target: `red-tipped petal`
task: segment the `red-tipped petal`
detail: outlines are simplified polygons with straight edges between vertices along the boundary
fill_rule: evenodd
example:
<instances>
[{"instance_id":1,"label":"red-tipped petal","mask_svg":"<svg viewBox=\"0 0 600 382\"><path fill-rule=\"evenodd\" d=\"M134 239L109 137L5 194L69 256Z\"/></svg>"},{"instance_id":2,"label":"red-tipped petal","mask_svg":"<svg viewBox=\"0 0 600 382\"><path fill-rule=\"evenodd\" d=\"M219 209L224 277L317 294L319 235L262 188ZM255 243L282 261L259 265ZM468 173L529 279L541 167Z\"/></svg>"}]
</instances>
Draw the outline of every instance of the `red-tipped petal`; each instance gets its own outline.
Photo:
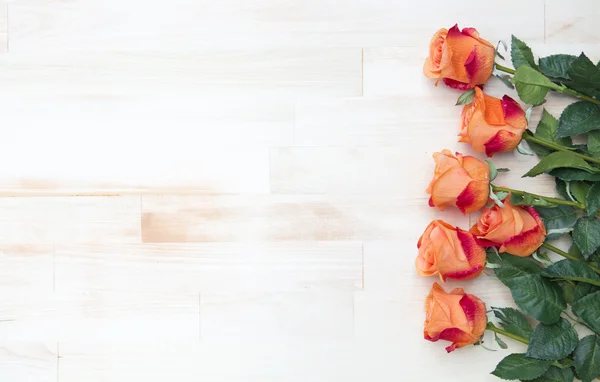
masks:
<instances>
[{"instance_id":1,"label":"red-tipped petal","mask_svg":"<svg viewBox=\"0 0 600 382\"><path fill-rule=\"evenodd\" d=\"M465 83L454 80L448 78L444 78L443 81L446 86L463 91L465 91L471 89L472 87L469 83Z\"/></svg>"},{"instance_id":2,"label":"red-tipped petal","mask_svg":"<svg viewBox=\"0 0 600 382\"><path fill-rule=\"evenodd\" d=\"M486 156L491 157L497 153L501 153L511 151L517 146L520 141L520 136L512 132L505 130L500 130L491 138L484 144Z\"/></svg>"},{"instance_id":3,"label":"red-tipped petal","mask_svg":"<svg viewBox=\"0 0 600 382\"><path fill-rule=\"evenodd\" d=\"M458 196L456 202L457 208L464 214L479 210L485 206L489 196L489 185L487 182L477 181L472 181L467 186Z\"/></svg>"}]
</instances>

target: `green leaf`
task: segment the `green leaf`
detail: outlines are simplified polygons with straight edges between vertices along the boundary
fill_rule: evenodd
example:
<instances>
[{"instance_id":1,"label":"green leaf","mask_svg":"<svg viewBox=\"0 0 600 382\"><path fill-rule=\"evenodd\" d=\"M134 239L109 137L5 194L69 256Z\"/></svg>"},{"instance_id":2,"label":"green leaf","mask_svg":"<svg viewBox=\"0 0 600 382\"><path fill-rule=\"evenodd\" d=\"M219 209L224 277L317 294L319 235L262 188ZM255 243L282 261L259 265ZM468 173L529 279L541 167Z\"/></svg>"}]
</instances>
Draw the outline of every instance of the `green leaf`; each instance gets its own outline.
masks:
<instances>
[{"instance_id":1,"label":"green leaf","mask_svg":"<svg viewBox=\"0 0 600 382\"><path fill-rule=\"evenodd\" d=\"M512 63L515 69L518 69L521 65L526 65L531 67L537 69L537 66L532 52L530 48L522 41L512 35L511 44L511 55Z\"/></svg>"},{"instance_id":2,"label":"green leaf","mask_svg":"<svg viewBox=\"0 0 600 382\"><path fill-rule=\"evenodd\" d=\"M503 283L510 289L512 296L517 306L526 314L546 324L552 324L558 321L561 313L566 307L566 303L559 287L540 275L541 269L531 258L525 258L508 255L501 255L502 261L502 267L494 270L497 277Z\"/></svg>"},{"instance_id":3,"label":"green leaf","mask_svg":"<svg viewBox=\"0 0 600 382\"><path fill-rule=\"evenodd\" d=\"M492 310L495 316L499 321L499 325L505 330L509 332L520 336L524 338L529 339L533 333L533 329L524 314L517 310L512 308L498 308L492 307Z\"/></svg>"},{"instance_id":4,"label":"green leaf","mask_svg":"<svg viewBox=\"0 0 600 382\"><path fill-rule=\"evenodd\" d=\"M548 267L542 271L542 276L550 278L556 278L566 280L576 281L591 284L600 287L600 277L586 263L575 260L565 259L559 261Z\"/></svg>"},{"instance_id":5,"label":"green leaf","mask_svg":"<svg viewBox=\"0 0 600 382\"><path fill-rule=\"evenodd\" d=\"M600 158L600 130L589 131L588 135L587 150L590 155L596 158Z\"/></svg>"},{"instance_id":6,"label":"green leaf","mask_svg":"<svg viewBox=\"0 0 600 382\"><path fill-rule=\"evenodd\" d=\"M573 291L573 301L576 301L585 296L600 290L600 288L597 287L591 284L583 283L578 283L575 287Z\"/></svg>"},{"instance_id":7,"label":"green leaf","mask_svg":"<svg viewBox=\"0 0 600 382\"><path fill-rule=\"evenodd\" d=\"M588 216L594 216L600 209L600 183L596 183L591 186L586 196L586 200L585 202Z\"/></svg>"},{"instance_id":8,"label":"green leaf","mask_svg":"<svg viewBox=\"0 0 600 382\"><path fill-rule=\"evenodd\" d=\"M578 343L578 336L576 331L566 319L562 318L557 323L550 325L540 323L535 329L531 338L526 355L528 357L544 360L554 361L568 356L574 350Z\"/></svg>"},{"instance_id":9,"label":"green leaf","mask_svg":"<svg viewBox=\"0 0 600 382\"><path fill-rule=\"evenodd\" d=\"M573 62L578 56L563 54L550 55L552 56L543 57L539 59L539 68L542 73L549 77L561 79L570 79L567 71Z\"/></svg>"},{"instance_id":10,"label":"green leaf","mask_svg":"<svg viewBox=\"0 0 600 382\"><path fill-rule=\"evenodd\" d=\"M516 71L513 77L513 82L514 82L519 96L523 102L536 106L542 104L545 100L546 95L550 89L558 89L559 87L553 83L545 76L529 66L521 65Z\"/></svg>"},{"instance_id":11,"label":"green leaf","mask_svg":"<svg viewBox=\"0 0 600 382\"><path fill-rule=\"evenodd\" d=\"M515 353L516 354L511 354L506 357L500 362L492 373L494 375L502 379L511 380L515 380L519 379L524 380L530 380L542 376L549 368L553 361L547 361L531 358L527 358L525 354Z\"/></svg>"},{"instance_id":12,"label":"green leaf","mask_svg":"<svg viewBox=\"0 0 600 382\"><path fill-rule=\"evenodd\" d=\"M592 62L589 59L583 52L581 55L571 63L567 73L572 82L578 85L592 88L598 90L600 89L600 69Z\"/></svg>"},{"instance_id":13,"label":"green leaf","mask_svg":"<svg viewBox=\"0 0 600 382\"><path fill-rule=\"evenodd\" d=\"M590 173L599 173L600 171L594 168L581 158L574 153L569 151L561 152L557 151L542 158L538 164L526 173L523 177L534 177L557 168L574 168L586 171Z\"/></svg>"},{"instance_id":14,"label":"green leaf","mask_svg":"<svg viewBox=\"0 0 600 382\"><path fill-rule=\"evenodd\" d=\"M586 259L600 247L600 222L597 218L585 216L580 218L579 218L574 228L573 235L573 240Z\"/></svg>"},{"instance_id":15,"label":"green leaf","mask_svg":"<svg viewBox=\"0 0 600 382\"><path fill-rule=\"evenodd\" d=\"M473 101L475 94L475 90L473 89L469 89L460 95L456 103L456 105L464 105L469 104Z\"/></svg>"},{"instance_id":16,"label":"green leaf","mask_svg":"<svg viewBox=\"0 0 600 382\"><path fill-rule=\"evenodd\" d=\"M495 340L501 349L508 349L508 347L506 343L499 337L497 333L494 333Z\"/></svg>"},{"instance_id":17,"label":"green leaf","mask_svg":"<svg viewBox=\"0 0 600 382\"><path fill-rule=\"evenodd\" d=\"M574 293L575 287L574 283L573 283L569 281L558 280L557 282L561 289L566 303L570 305L574 300Z\"/></svg>"},{"instance_id":18,"label":"green leaf","mask_svg":"<svg viewBox=\"0 0 600 382\"><path fill-rule=\"evenodd\" d=\"M568 229L572 229L578 220L577 212L573 207L561 205L559 205L553 208L547 208L535 207L541 217L548 233L547 240L553 240L563 235L561 233L551 233L552 231Z\"/></svg>"},{"instance_id":19,"label":"green leaf","mask_svg":"<svg viewBox=\"0 0 600 382\"><path fill-rule=\"evenodd\" d=\"M590 181L600 181L600 173L590 173L587 171L571 168L557 168L549 172L549 175L556 177L560 179L568 182L573 181L583 181L581 180Z\"/></svg>"},{"instance_id":20,"label":"green leaf","mask_svg":"<svg viewBox=\"0 0 600 382\"><path fill-rule=\"evenodd\" d=\"M565 108L560 117L559 124L556 134L557 138L569 137L587 133L591 131L600 129L600 106L586 101L580 101L571 104Z\"/></svg>"},{"instance_id":21,"label":"green leaf","mask_svg":"<svg viewBox=\"0 0 600 382\"><path fill-rule=\"evenodd\" d=\"M570 200L570 198L568 194L567 193L566 186L566 182L561 179L557 177L555 177L555 186L556 190L560 196L566 200Z\"/></svg>"},{"instance_id":22,"label":"green leaf","mask_svg":"<svg viewBox=\"0 0 600 382\"><path fill-rule=\"evenodd\" d=\"M495 247L491 247L487 249L486 250L486 266L489 268L496 268L501 266L502 260L499 255L497 250ZM491 264L493 266L488 266Z\"/></svg>"},{"instance_id":23,"label":"green leaf","mask_svg":"<svg viewBox=\"0 0 600 382\"><path fill-rule=\"evenodd\" d=\"M584 382L590 382L597 377L600 376L600 338L596 335L590 335L581 339L576 349L575 348L574 359L575 367L578 377Z\"/></svg>"},{"instance_id":24,"label":"green leaf","mask_svg":"<svg viewBox=\"0 0 600 382\"><path fill-rule=\"evenodd\" d=\"M571 194L576 200L577 201L582 204L585 204L587 195L589 190L591 186L590 184L580 181L575 181L577 182L571 182L569 186L569 189Z\"/></svg>"},{"instance_id":25,"label":"green leaf","mask_svg":"<svg viewBox=\"0 0 600 382\"><path fill-rule=\"evenodd\" d=\"M573 382L575 376L572 368L564 368L562 369L556 366L552 366L540 377L530 381L531 382Z\"/></svg>"},{"instance_id":26,"label":"green leaf","mask_svg":"<svg viewBox=\"0 0 600 382\"><path fill-rule=\"evenodd\" d=\"M568 251L569 255L570 255L577 258L577 259L585 261L586 260L582 253L581 252L578 247L575 243L574 244L573 242Z\"/></svg>"},{"instance_id":27,"label":"green leaf","mask_svg":"<svg viewBox=\"0 0 600 382\"><path fill-rule=\"evenodd\" d=\"M572 146L572 141L569 137L563 138L556 138L556 133L559 121L544 108L542 115L542 118L536 128L534 136L539 139L542 139L549 142L568 147ZM549 154L553 151L541 145L529 141L529 146L539 155L544 156Z\"/></svg>"},{"instance_id":28,"label":"green leaf","mask_svg":"<svg viewBox=\"0 0 600 382\"><path fill-rule=\"evenodd\" d=\"M574 301L571 305L572 312L576 315L591 329L597 333L600 333L600 291L598 291L588 294Z\"/></svg>"}]
</instances>

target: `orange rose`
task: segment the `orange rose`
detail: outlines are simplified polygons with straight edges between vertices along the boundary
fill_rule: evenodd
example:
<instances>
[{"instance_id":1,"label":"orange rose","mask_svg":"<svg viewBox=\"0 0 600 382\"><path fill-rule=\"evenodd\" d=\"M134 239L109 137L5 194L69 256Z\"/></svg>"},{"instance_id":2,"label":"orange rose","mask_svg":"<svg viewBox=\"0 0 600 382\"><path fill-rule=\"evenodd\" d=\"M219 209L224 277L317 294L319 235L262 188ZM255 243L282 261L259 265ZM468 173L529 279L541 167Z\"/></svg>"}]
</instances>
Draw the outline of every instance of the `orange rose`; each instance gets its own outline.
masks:
<instances>
[{"instance_id":1,"label":"orange rose","mask_svg":"<svg viewBox=\"0 0 600 382\"><path fill-rule=\"evenodd\" d=\"M484 270L486 259L486 252L484 248L477 244L472 234L457 227L452 226L440 220L436 220L431 222L419 240L417 246L419 250L416 262L417 273L421 276L429 276L438 273L442 281L446 281L446 278L457 279L472 279L478 277Z\"/></svg>"},{"instance_id":2,"label":"orange rose","mask_svg":"<svg viewBox=\"0 0 600 382\"><path fill-rule=\"evenodd\" d=\"M481 209L487 202L489 195L490 171L489 165L471 156L464 156L457 152L455 157L449 150L445 149L440 153L434 153L433 157L436 163L433 180L430 183L426 191L430 195L429 204L432 207L437 207L441 210L448 206L455 206L464 214Z\"/></svg>"},{"instance_id":3,"label":"orange rose","mask_svg":"<svg viewBox=\"0 0 600 382\"><path fill-rule=\"evenodd\" d=\"M450 293L446 293L438 283L434 283L425 303L426 318L424 328L424 339L435 342L440 339L453 342L451 346L446 347L446 352L451 352L456 349L478 342L485 330L487 324L486 307L484 303L474 295L466 294L463 289L459 288L455 289Z\"/></svg>"},{"instance_id":4,"label":"orange rose","mask_svg":"<svg viewBox=\"0 0 600 382\"><path fill-rule=\"evenodd\" d=\"M479 87L475 87L475 95L473 101L463 108L460 138L460 142L470 143L476 152L485 152L487 156L491 157L496 153L512 151L519 144L521 137L527 126L527 121L525 113L518 103L506 95L501 99L486 95Z\"/></svg>"},{"instance_id":5,"label":"orange rose","mask_svg":"<svg viewBox=\"0 0 600 382\"><path fill-rule=\"evenodd\" d=\"M456 89L465 90L472 88L476 85L484 84L492 74L495 57L495 47L487 41L480 38L476 28L465 28L461 31L456 24L450 30L442 29L436 32L430 42L430 54L424 65L424 73L427 77L436 79L436 86L439 79L443 79L445 84Z\"/></svg>"},{"instance_id":6,"label":"orange rose","mask_svg":"<svg viewBox=\"0 0 600 382\"><path fill-rule=\"evenodd\" d=\"M499 251L522 257L528 256L538 249L544 241L546 236L546 229L539 215L534 208L527 206L514 206L510 204L510 195L503 200L504 207L502 208L496 205L485 209L476 224L471 228L470 232L475 236L478 243L484 246L492 246L499 247Z\"/></svg>"}]
</instances>

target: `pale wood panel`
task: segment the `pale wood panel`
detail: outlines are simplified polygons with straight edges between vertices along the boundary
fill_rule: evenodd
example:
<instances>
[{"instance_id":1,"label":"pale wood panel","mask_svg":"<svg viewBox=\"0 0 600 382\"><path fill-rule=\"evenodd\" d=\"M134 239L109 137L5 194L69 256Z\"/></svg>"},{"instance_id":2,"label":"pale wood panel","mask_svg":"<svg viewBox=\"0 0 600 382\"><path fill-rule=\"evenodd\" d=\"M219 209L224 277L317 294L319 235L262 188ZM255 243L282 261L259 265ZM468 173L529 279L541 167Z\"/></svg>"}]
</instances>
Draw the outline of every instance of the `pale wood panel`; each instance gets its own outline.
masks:
<instances>
[{"instance_id":1,"label":"pale wood panel","mask_svg":"<svg viewBox=\"0 0 600 382\"><path fill-rule=\"evenodd\" d=\"M362 77L361 50L357 48L308 48L304 49L255 50L242 52L234 51L216 53L198 52L171 53L154 51L132 52L55 52L24 52L7 54L0 57L0 79L4 85L0 91L0 95L66 95L106 97L141 95L182 96L270 96L295 98L310 97L353 96L362 95Z\"/></svg>"},{"instance_id":2,"label":"pale wood panel","mask_svg":"<svg viewBox=\"0 0 600 382\"><path fill-rule=\"evenodd\" d=\"M201 294L201 339L209 341L261 341L265 339L284 343L290 340L306 340L311 339L327 340L353 338L353 292L333 292L319 291L318 292L274 293Z\"/></svg>"},{"instance_id":3,"label":"pale wood panel","mask_svg":"<svg viewBox=\"0 0 600 382\"><path fill-rule=\"evenodd\" d=\"M272 150L271 155L272 168L271 173L271 188L274 193L346 194L401 195L407 198L426 198L425 188L433 176L434 162L432 158L433 151L418 152L407 150L405 146L380 146L359 148L303 147L281 148ZM522 155L514 152L495 156L493 160L497 167L508 167L512 171L500 174L493 183L534 192L542 192L553 188L554 178L545 175L523 181L520 177L538 162L537 157ZM473 152L467 144L449 144L438 146L440 152L443 148L454 147L465 154L472 154L483 160L485 156ZM406 178L410 172L410 181Z\"/></svg>"},{"instance_id":4,"label":"pale wood panel","mask_svg":"<svg viewBox=\"0 0 600 382\"><path fill-rule=\"evenodd\" d=\"M24 244L0 245L0 291L6 290L8 294L13 289L19 289L32 291L47 291L53 289L54 275L53 261L54 262L53 244Z\"/></svg>"},{"instance_id":5,"label":"pale wood panel","mask_svg":"<svg viewBox=\"0 0 600 382\"><path fill-rule=\"evenodd\" d=\"M28 245L34 243L62 242L75 243L93 242L97 241L106 242L140 242L140 197L63 197L41 198L29 197L31 198L0 198L0 242L13 244Z\"/></svg>"},{"instance_id":6,"label":"pale wood panel","mask_svg":"<svg viewBox=\"0 0 600 382\"><path fill-rule=\"evenodd\" d=\"M172 293L155 291L151 293L142 293L123 289L117 292L111 291L88 291L84 293L67 291L58 293L31 293L14 288L11 293L4 289L0 296L2 303L0 307L0 339L16 341L74 341L136 343L165 341L172 342L199 339L200 318L199 311L199 295L195 293Z\"/></svg>"},{"instance_id":7,"label":"pale wood panel","mask_svg":"<svg viewBox=\"0 0 600 382\"><path fill-rule=\"evenodd\" d=\"M600 3L594 1L578 0L564 2L557 0L546 0L545 5L545 41L549 43L561 42L562 43L571 43L575 42L596 43L600 42L600 36L597 32L597 21L600 16Z\"/></svg>"},{"instance_id":8,"label":"pale wood panel","mask_svg":"<svg viewBox=\"0 0 600 382\"><path fill-rule=\"evenodd\" d=\"M96 2L92 0L79 0L70 2L39 0L20 0L10 5L10 49L14 51L33 50L108 50L167 49L208 50L318 46L390 46L399 45L422 46L424 53L432 34L441 27L450 27L454 23L477 27L487 39L494 42L500 38L508 39L512 32L524 38L542 40L544 31L543 0L528 1L507 0L500 6L490 10L489 4L464 0L449 2L432 2L418 6L406 0L347 0L342 8L336 0L283 1L269 0L242 2L238 0L212 1L179 0L170 2L168 7L163 4L137 0Z\"/></svg>"},{"instance_id":9,"label":"pale wood panel","mask_svg":"<svg viewBox=\"0 0 600 382\"><path fill-rule=\"evenodd\" d=\"M80 291L88 293L115 291L209 292L288 291L324 290L354 290L362 288L362 243L342 242L326 243L259 243L255 245L226 243L208 244L169 244L58 246L56 252L56 292Z\"/></svg>"},{"instance_id":10,"label":"pale wood panel","mask_svg":"<svg viewBox=\"0 0 600 382\"><path fill-rule=\"evenodd\" d=\"M0 343L0 375L3 381L16 381L57 382L57 366L58 362L57 343L51 343L11 342L3 340Z\"/></svg>"},{"instance_id":11,"label":"pale wood panel","mask_svg":"<svg viewBox=\"0 0 600 382\"><path fill-rule=\"evenodd\" d=\"M240 241L250 242L273 241L353 241L381 239L401 240L423 229L430 220L439 216L439 210L427 207L427 197L408 199L397 197L336 197L296 195L250 196L145 197L143 201L142 233L144 242L207 242ZM457 211L449 210L444 214L444 219L467 221Z\"/></svg>"},{"instance_id":12,"label":"pale wood panel","mask_svg":"<svg viewBox=\"0 0 600 382\"><path fill-rule=\"evenodd\" d=\"M324 382L337 381L336 376L341 373L342 368L350 366L353 361L351 351L358 347L349 342L317 341L311 339L282 342L274 341L270 337L255 341L203 341L193 344L158 344L142 346L129 345L115 346L84 343L61 343L59 381L100 381L104 382L121 381L155 381L174 380L178 381L253 382L274 382L278 381L303 382Z\"/></svg>"},{"instance_id":13,"label":"pale wood panel","mask_svg":"<svg viewBox=\"0 0 600 382\"><path fill-rule=\"evenodd\" d=\"M396 96L349 98L339 98L326 101L300 102L296 105L294 130L295 144L302 146L393 146L398 155L410 156L416 154L406 146L425 141L428 147L452 146L456 141L461 109L453 106L443 97L430 98L415 96ZM366 82L365 87L371 83Z\"/></svg>"},{"instance_id":14,"label":"pale wood panel","mask_svg":"<svg viewBox=\"0 0 600 382\"><path fill-rule=\"evenodd\" d=\"M51 98L42 96L5 99L7 124L4 138L0 144L0 161L16 164L0 168L0 193L61 194L113 194L170 192L177 193L216 193L269 192L269 145L292 142L293 108L291 102L271 99L226 98L149 98L145 97L85 98L67 97Z\"/></svg>"}]
</instances>

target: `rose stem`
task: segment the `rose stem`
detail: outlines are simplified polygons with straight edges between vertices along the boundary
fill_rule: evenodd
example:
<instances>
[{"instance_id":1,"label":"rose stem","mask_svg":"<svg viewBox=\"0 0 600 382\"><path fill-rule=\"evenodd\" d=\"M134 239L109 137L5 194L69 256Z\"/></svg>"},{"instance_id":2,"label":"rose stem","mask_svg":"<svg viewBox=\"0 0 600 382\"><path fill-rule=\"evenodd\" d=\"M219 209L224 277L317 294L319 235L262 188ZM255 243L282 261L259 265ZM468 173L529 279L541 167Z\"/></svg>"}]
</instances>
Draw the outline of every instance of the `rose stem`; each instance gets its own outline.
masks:
<instances>
[{"instance_id":1,"label":"rose stem","mask_svg":"<svg viewBox=\"0 0 600 382\"><path fill-rule=\"evenodd\" d=\"M572 150L570 150L566 147L552 142L548 142L547 140L539 138L527 132L523 133L523 139L529 142L537 143L537 144L548 148L552 150L559 151L567 151L576 155L582 159L592 163L600 164L600 159L594 158L588 155L582 154Z\"/></svg>"},{"instance_id":2,"label":"rose stem","mask_svg":"<svg viewBox=\"0 0 600 382\"><path fill-rule=\"evenodd\" d=\"M535 143L556 151L570 152L583 159L591 163L600 164L600 159L594 158L587 155L582 154L569 149L567 147L536 137L528 132L523 133L523 138L527 141Z\"/></svg>"},{"instance_id":3,"label":"rose stem","mask_svg":"<svg viewBox=\"0 0 600 382\"><path fill-rule=\"evenodd\" d=\"M529 341L525 338L514 334L499 328L490 322L488 322L485 329L505 336L527 345L529 344ZM560 368L565 368L565 366L555 361L553 365ZM572 364L573 360L569 358L565 358L561 361ZM595 378L600 380L600 378Z\"/></svg>"},{"instance_id":4,"label":"rose stem","mask_svg":"<svg viewBox=\"0 0 600 382\"><path fill-rule=\"evenodd\" d=\"M541 246L559 255L571 260L581 261L585 263L588 263L576 257L548 243L544 242ZM600 274L600 268L598 268L590 264L586 264L591 268L598 274Z\"/></svg>"},{"instance_id":5,"label":"rose stem","mask_svg":"<svg viewBox=\"0 0 600 382\"><path fill-rule=\"evenodd\" d=\"M524 344L529 344L529 341L525 338L509 332L499 328L492 324L492 323L488 322L486 328L486 330L488 330L505 336L515 340Z\"/></svg>"},{"instance_id":6,"label":"rose stem","mask_svg":"<svg viewBox=\"0 0 600 382\"><path fill-rule=\"evenodd\" d=\"M495 63L495 68L506 73L513 74L517 73L516 72L515 70L501 65L497 63Z\"/></svg>"},{"instance_id":7,"label":"rose stem","mask_svg":"<svg viewBox=\"0 0 600 382\"><path fill-rule=\"evenodd\" d=\"M536 194L526 192L505 187L496 186L492 184L492 190L495 192L507 192L516 195L522 196L526 194L533 196L535 198L542 199L548 202L555 204L566 205L575 207L584 210L586 209L586 206L582 204L577 202L560 199L558 198L548 197Z\"/></svg>"},{"instance_id":8,"label":"rose stem","mask_svg":"<svg viewBox=\"0 0 600 382\"><path fill-rule=\"evenodd\" d=\"M600 105L600 100L590 97L584 94L578 92L565 86L565 85L560 83L558 84L555 83L555 86L551 87L551 89L563 94L569 95L579 99L587 101L595 104ZM503 72L514 75L516 72L516 70L506 67L495 62L495 68Z\"/></svg>"}]
</instances>

